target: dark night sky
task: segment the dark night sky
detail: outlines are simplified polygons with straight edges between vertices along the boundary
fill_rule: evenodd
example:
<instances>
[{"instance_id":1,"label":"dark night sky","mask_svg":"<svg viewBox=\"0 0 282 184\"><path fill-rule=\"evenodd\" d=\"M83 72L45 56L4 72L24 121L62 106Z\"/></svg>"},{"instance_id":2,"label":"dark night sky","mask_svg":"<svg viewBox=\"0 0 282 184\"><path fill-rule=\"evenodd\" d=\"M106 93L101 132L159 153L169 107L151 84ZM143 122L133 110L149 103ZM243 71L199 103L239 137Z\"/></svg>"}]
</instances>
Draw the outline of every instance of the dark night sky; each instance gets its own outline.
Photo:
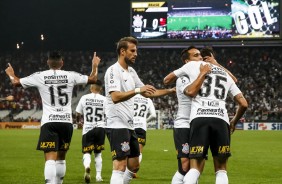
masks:
<instances>
[{"instance_id":1,"label":"dark night sky","mask_svg":"<svg viewBox=\"0 0 282 184\"><path fill-rule=\"evenodd\" d=\"M16 50L16 42L24 42L24 49L28 50L41 49L56 49L71 50L94 49L98 51L113 51L115 44L121 37L129 35L129 24L130 5L129 0L0 0L0 50ZM42 46L40 38L43 33L46 39Z\"/></svg>"}]
</instances>

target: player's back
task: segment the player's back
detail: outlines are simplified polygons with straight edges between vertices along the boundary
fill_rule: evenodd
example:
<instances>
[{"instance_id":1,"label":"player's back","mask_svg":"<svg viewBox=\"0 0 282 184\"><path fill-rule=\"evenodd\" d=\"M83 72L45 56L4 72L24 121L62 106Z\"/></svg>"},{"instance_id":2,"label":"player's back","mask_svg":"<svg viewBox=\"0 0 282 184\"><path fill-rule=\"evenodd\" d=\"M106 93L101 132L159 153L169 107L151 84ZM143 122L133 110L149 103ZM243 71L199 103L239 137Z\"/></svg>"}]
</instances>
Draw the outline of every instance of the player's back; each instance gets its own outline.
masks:
<instances>
[{"instance_id":1,"label":"player's back","mask_svg":"<svg viewBox=\"0 0 282 184\"><path fill-rule=\"evenodd\" d=\"M205 79L202 85L200 90L195 98L193 98L192 105L191 116L191 120L197 117L215 117L220 118L228 122L229 121L226 108L226 100L227 96L230 91L235 90L234 88L238 89L235 83L225 70L223 68L213 65L210 73L206 75ZM200 64L208 64L204 62L193 62L190 67L194 68L194 72L191 72L191 75L189 75L191 81L194 81L198 76L201 70L195 70L195 68L200 68Z\"/></svg>"},{"instance_id":2,"label":"player's back","mask_svg":"<svg viewBox=\"0 0 282 184\"><path fill-rule=\"evenodd\" d=\"M25 87L37 87L41 96L43 107L43 112L42 123L51 122L56 122L60 121L65 122L72 122L71 109L71 102L73 89L74 85L79 84L86 84L88 79L86 75L82 75L78 73L70 71L58 70L45 70L47 71L37 72L27 77L21 79L21 84Z\"/></svg>"},{"instance_id":3,"label":"player's back","mask_svg":"<svg viewBox=\"0 0 282 184\"><path fill-rule=\"evenodd\" d=\"M143 97L142 95L138 94L133 97L134 99L134 115L133 120L134 128L143 128L145 131L147 128L147 116L149 112L150 108L154 108L152 100L149 98Z\"/></svg>"},{"instance_id":4,"label":"player's back","mask_svg":"<svg viewBox=\"0 0 282 184\"><path fill-rule=\"evenodd\" d=\"M82 96L76 109L76 111L80 113L83 112L84 118L84 124L92 124L95 126L101 127L105 127L105 115L106 101L106 97L96 93L92 93Z\"/></svg>"}]
</instances>

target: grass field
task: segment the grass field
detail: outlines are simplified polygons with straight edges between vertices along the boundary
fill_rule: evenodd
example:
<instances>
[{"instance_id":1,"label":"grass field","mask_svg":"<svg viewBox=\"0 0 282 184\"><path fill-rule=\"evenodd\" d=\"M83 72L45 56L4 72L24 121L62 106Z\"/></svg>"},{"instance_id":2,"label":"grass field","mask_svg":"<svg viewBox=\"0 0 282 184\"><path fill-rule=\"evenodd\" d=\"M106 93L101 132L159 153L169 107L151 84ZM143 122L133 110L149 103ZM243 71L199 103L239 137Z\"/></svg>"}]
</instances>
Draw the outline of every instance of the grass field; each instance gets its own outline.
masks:
<instances>
[{"instance_id":1,"label":"grass field","mask_svg":"<svg viewBox=\"0 0 282 184\"><path fill-rule=\"evenodd\" d=\"M229 158L228 168L229 184L282 184L282 131L236 131L232 138L232 157ZM43 152L35 150L39 133L39 130L0 130L0 184L33 184L44 183L44 174L43 176L44 163ZM147 144L144 150L141 166L137 179L132 180L131 184L169 184L173 175L177 169L177 165L171 130L150 130L147 134ZM81 135L81 130L75 130L70 150L67 156L67 173L65 177L64 184L83 184L83 179L84 169L82 163L82 154L80 149ZM112 165L108 141L106 141L106 149L103 153L103 170L102 175L104 179L104 183L109 183ZM204 172L200 179L200 184L209 184L214 183L214 175L211 156L209 156ZM94 166L92 161L92 174L94 179ZM91 183L95 183L93 179Z\"/></svg>"}]
</instances>

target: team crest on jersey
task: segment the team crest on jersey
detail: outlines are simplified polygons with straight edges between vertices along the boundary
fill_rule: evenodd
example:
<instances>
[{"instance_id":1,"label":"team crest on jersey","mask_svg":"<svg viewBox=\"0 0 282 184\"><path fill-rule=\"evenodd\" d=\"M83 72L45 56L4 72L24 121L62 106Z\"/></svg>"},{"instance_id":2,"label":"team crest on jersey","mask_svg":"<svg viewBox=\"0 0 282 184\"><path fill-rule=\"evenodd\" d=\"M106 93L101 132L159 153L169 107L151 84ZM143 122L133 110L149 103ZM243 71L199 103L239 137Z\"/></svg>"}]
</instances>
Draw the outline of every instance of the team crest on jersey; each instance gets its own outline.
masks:
<instances>
[{"instance_id":1,"label":"team crest on jersey","mask_svg":"<svg viewBox=\"0 0 282 184\"><path fill-rule=\"evenodd\" d=\"M182 144L183 147L182 150L183 153L188 154L189 152L189 147L188 143Z\"/></svg>"},{"instance_id":2,"label":"team crest on jersey","mask_svg":"<svg viewBox=\"0 0 282 184\"><path fill-rule=\"evenodd\" d=\"M130 150L129 142L125 142L121 143L122 147L121 148L123 152L126 152Z\"/></svg>"}]
</instances>

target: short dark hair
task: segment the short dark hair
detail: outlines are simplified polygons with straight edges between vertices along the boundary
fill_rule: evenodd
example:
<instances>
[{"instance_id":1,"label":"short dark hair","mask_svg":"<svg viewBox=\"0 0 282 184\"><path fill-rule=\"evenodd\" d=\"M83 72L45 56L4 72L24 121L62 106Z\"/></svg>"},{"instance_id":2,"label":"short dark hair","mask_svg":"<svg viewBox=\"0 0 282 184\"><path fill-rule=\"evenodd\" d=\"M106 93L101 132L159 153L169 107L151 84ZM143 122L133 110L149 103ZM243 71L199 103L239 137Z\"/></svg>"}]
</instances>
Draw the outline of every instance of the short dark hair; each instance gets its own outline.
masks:
<instances>
[{"instance_id":1,"label":"short dark hair","mask_svg":"<svg viewBox=\"0 0 282 184\"><path fill-rule=\"evenodd\" d=\"M190 46L187 48L182 50L181 53L181 59L184 64L185 62L185 60L190 58L190 54L187 52L192 49L198 49L194 46Z\"/></svg>"},{"instance_id":2,"label":"short dark hair","mask_svg":"<svg viewBox=\"0 0 282 184\"><path fill-rule=\"evenodd\" d=\"M215 53L213 49L211 48L213 47L207 47L209 46L205 47L200 50L202 58L203 57L204 59L204 57L213 55L215 57L216 54Z\"/></svg>"},{"instance_id":3,"label":"short dark hair","mask_svg":"<svg viewBox=\"0 0 282 184\"><path fill-rule=\"evenodd\" d=\"M117 44L117 48L116 51L118 55L120 55L120 51L123 47L123 49L127 49L128 47L128 43L132 43L136 45L138 45L138 40L136 38L132 37L124 37L122 38L121 38Z\"/></svg>"},{"instance_id":4,"label":"short dark hair","mask_svg":"<svg viewBox=\"0 0 282 184\"><path fill-rule=\"evenodd\" d=\"M48 60L57 61L63 60L63 55L62 57L61 51L57 50L53 51L48 52Z\"/></svg>"},{"instance_id":5,"label":"short dark hair","mask_svg":"<svg viewBox=\"0 0 282 184\"><path fill-rule=\"evenodd\" d=\"M97 80L94 84L100 87L102 87L102 81L101 80Z\"/></svg>"}]
</instances>

